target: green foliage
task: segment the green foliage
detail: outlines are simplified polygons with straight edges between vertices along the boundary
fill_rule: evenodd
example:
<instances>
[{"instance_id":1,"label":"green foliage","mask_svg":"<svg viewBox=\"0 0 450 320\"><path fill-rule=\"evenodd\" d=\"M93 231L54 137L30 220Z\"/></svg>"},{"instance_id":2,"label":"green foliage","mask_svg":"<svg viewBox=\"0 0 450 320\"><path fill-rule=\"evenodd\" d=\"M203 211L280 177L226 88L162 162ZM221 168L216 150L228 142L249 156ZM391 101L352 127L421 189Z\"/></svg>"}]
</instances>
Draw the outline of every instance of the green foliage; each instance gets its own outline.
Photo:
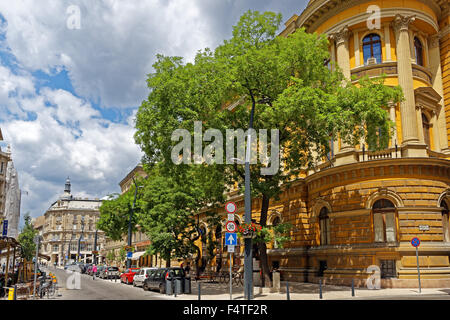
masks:
<instances>
[{"instance_id":1,"label":"green foliage","mask_svg":"<svg viewBox=\"0 0 450 320\"><path fill-rule=\"evenodd\" d=\"M254 129L279 129L281 157L284 168L274 175L262 175L260 170L264 165L260 163L251 166L251 187L253 196L263 196L268 199L276 199L282 191L280 187L307 168L314 168L330 150L329 141L340 137L355 146L363 138L372 150L385 147L392 129L387 111L383 108L389 101L398 102L402 99L401 88L384 86L383 79L361 79L356 86L345 80L340 70L330 71L323 62L329 59L328 44L325 35L309 34L302 28L285 38L276 36L282 16L269 12L247 11L233 29L233 36L214 50L207 49L198 52L193 63L184 63L182 58L158 55L153 74L149 74L147 82L150 92L147 100L143 101L137 113L135 141L145 153L144 162L151 168L158 167L158 173L150 182L145 198L146 203L145 214L142 218L153 243L153 250L164 253L165 257L173 256L184 257L191 251L192 245L189 240L195 232L192 215L205 205L218 203L225 190L223 186L238 183L240 191L244 190L244 167L237 164L192 165L188 164L174 165L171 160L171 150L178 143L171 140L172 133L177 129L185 129L193 133L195 121L202 121L203 130L214 128L220 130L224 138L226 129L248 129L251 109L255 107ZM260 225L266 227L267 207L262 206ZM274 238L280 246L286 239L281 229ZM231 111L227 107L238 101L238 105ZM210 143L203 141L203 148ZM223 153L223 163L227 163ZM381 132L380 139L376 133Z\"/></svg>"},{"instance_id":2,"label":"green foliage","mask_svg":"<svg viewBox=\"0 0 450 320\"><path fill-rule=\"evenodd\" d=\"M256 237L254 239L254 243L261 243L261 242L265 243L274 242L275 247L279 248L283 248L283 244L291 240L289 233L293 226L289 223L283 223L275 226L267 226L263 227L256 233Z\"/></svg>"},{"instance_id":3,"label":"green foliage","mask_svg":"<svg viewBox=\"0 0 450 320\"><path fill-rule=\"evenodd\" d=\"M30 215L26 212L24 219L25 224L21 232L18 237L18 241L21 246L21 257L27 260L27 261L31 261L35 254L36 249L36 245L34 242L34 238L38 233L33 227Z\"/></svg>"},{"instance_id":4,"label":"green foliage","mask_svg":"<svg viewBox=\"0 0 450 320\"><path fill-rule=\"evenodd\" d=\"M113 250L111 250L107 253L106 258L106 259L110 261L111 262L115 260L116 256L115 255L115 251Z\"/></svg>"}]
</instances>

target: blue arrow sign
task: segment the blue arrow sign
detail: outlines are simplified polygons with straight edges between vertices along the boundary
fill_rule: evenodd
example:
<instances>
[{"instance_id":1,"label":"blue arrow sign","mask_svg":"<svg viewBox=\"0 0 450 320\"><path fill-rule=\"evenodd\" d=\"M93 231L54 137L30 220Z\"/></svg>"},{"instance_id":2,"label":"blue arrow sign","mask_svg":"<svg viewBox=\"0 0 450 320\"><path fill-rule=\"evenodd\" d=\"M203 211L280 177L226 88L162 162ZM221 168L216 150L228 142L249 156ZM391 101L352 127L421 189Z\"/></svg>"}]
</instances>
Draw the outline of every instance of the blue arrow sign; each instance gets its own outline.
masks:
<instances>
[{"instance_id":1,"label":"blue arrow sign","mask_svg":"<svg viewBox=\"0 0 450 320\"><path fill-rule=\"evenodd\" d=\"M226 233L225 236L225 240L226 240L225 244L228 245L233 245L233 246L237 245L237 234L235 233Z\"/></svg>"},{"instance_id":2,"label":"blue arrow sign","mask_svg":"<svg viewBox=\"0 0 450 320\"><path fill-rule=\"evenodd\" d=\"M134 254L130 251L128 252L127 253L127 258L132 258L132 254Z\"/></svg>"},{"instance_id":3,"label":"blue arrow sign","mask_svg":"<svg viewBox=\"0 0 450 320\"><path fill-rule=\"evenodd\" d=\"M2 236L6 237L7 236L8 228L8 220L4 220L3 223L3 229Z\"/></svg>"}]
</instances>

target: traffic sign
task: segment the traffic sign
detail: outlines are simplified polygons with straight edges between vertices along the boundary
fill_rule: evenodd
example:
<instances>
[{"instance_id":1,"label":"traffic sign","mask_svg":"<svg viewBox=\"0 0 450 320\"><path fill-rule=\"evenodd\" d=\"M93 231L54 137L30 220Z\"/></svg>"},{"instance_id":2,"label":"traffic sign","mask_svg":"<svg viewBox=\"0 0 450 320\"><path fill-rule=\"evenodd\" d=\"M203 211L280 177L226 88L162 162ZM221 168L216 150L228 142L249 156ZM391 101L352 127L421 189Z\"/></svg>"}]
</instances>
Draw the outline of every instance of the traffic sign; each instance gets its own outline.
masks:
<instances>
[{"instance_id":1,"label":"traffic sign","mask_svg":"<svg viewBox=\"0 0 450 320\"><path fill-rule=\"evenodd\" d=\"M227 248L227 252L232 253L236 252L235 251L235 246L233 245L228 245Z\"/></svg>"},{"instance_id":2,"label":"traffic sign","mask_svg":"<svg viewBox=\"0 0 450 320\"><path fill-rule=\"evenodd\" d=\"M225 236L226 243L225 244L229 246L230 245L234 246L237 245L237 234L235 233L226 233Z\"/></svg>"},{"instance_id":3,"label":"traffic sign","mask_svg":"<svg viewBox=\"0 0 450 320\"><path fill-rule=\"evenodd\" d=\"M419 238L415 237L411 240L411 243L413 247L418 247L420 245L420 241Z\"/></svg>"},{"instance_id":4,"label":"traffic sign","mask_svg":"<svg viewBox=\"0 0 450 320\"><path fill-rule=\"evenodd\" d=\"M237 209L237 207L235 203L233 202L227 202L225 205L225 209L228 213L232 214L230 213L235 213Z\"/></svg>"},{"instance_id":5,"label":"traffic sign","mask_svg":"<svg viewBox=\"0 0 450 320\"><path fill-rule=\"evenodd\" d=\"M231 233L232 233L236 232L237 228L237 226L235 222L233 221L228 221L225 226L226 230Z\"/></svg>"},{"instance_id":6,"label":"traffic sign","mask_svg":"<svg viewBox=\"0 0 450 320\"><path fill-rule=\"evenodd\" d=\"M3 223L3 229L2 236L6 237L8 232L8 220L4 220Z\"/></svg>"},{"instance_id":7,"label":"traffic sign","mask_svg":"<svg viewBox=\"0 0 450 320\"><path fill-rule=\"evenodd\" d=\"M128 251L127 254L127 258L131 258L130 259L132 258L132 254L134 254L130 251Z\"/></svg>"}]
</instances>

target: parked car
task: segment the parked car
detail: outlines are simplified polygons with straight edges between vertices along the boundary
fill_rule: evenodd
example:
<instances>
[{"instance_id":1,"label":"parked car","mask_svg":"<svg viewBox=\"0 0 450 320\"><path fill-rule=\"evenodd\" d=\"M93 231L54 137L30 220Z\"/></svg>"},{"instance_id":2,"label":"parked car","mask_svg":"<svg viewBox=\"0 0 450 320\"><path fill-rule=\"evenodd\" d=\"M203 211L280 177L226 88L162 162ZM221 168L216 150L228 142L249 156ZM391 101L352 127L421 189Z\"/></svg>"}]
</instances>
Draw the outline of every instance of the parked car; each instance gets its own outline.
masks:
<instances>
[{"instance_id":1,"label":"parked car","mask_svg":"<svg viewBox=\"0 0 450 320\"><path fill-rule=\"evenodd\" d=\"M122 273L120 277L121 283L132 284L134 279L135 274L139 272L140 268L129 268L131 269L126 269L124 273Z\"/></svg>"},{"instance_id":2,"label":"parked car","mask_svg":"<svg viewBox=\"0 0 450 320\"><path fill-rule=\"evenodd\" d=\"M86 263L88 264L84 264L82 268L82 272L83 274L87 273L88 268L92 266L92 264L90 263Z\"/></svg>"},{"instance_id":3,"label":"parked car","mask_svg":"<svg viewBox=\"0 0 450 320\"><path fill-rule=\"evenodd\" d=\"M143 289L147 291L148 290L159 290L159 292L163 294L166 293L166 279L171 279L180 277L184 279L185 275L184 270L179 267L172 267L168 268L160 268L152 271L148 277L145 280L143 284Z\"/></svg>"},{"instance_id":4,"label":"parked car","mask_svg":"<svg viewBox=\"0 0 450 320\"><path fill-rule=\"evenodd\" d=\"M110 266L108 267L104 267L101 271L99 275L100 278L105 279L119 278L119 269L118 267L114 267Z\"/></svg>"},{"instance_id":5,"label":"parked car","mask_svg":"<svg viewBox=\"0 0 450 320\"><path fill-rule=\"evenodd\" d=\"M103 270L103 269L107 268L104 266L100 266L98 267L97 268L97 272L95 273L96 277L100 277L100 275Z\"/></svg>"},{"instance_id":6,"label":"parked car","mask_svg":"<svg viewBox=\"0 0 450 320\"><path fill-rule=\"evenodd\" d=\"M150 268L146 267L148 268L143 268L139 270L139 272L135 274L133 281L133 286L142 286L144 282L144 281L149 275L151 270L155 270L158 268Z\"/></svg>"}]
</instances>

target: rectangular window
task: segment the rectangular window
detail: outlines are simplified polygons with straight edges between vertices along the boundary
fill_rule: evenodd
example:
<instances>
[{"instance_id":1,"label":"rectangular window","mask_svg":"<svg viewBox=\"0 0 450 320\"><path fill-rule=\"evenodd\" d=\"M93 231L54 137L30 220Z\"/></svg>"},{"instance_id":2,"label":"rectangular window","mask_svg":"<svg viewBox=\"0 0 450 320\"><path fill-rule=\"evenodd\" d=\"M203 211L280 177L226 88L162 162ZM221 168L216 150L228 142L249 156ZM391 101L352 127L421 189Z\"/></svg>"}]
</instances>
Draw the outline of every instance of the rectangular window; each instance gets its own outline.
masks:
<instances>
[{"instance_id":1,"label":"rectangular window","mask_svg":"<svg viewBox=\"0 0 450 320\"><path fill-rule=\"evenodd\" d=\"M381 278L396 278L396 265L395 260L380 260Z\"/></svg>"}]
</instances>

